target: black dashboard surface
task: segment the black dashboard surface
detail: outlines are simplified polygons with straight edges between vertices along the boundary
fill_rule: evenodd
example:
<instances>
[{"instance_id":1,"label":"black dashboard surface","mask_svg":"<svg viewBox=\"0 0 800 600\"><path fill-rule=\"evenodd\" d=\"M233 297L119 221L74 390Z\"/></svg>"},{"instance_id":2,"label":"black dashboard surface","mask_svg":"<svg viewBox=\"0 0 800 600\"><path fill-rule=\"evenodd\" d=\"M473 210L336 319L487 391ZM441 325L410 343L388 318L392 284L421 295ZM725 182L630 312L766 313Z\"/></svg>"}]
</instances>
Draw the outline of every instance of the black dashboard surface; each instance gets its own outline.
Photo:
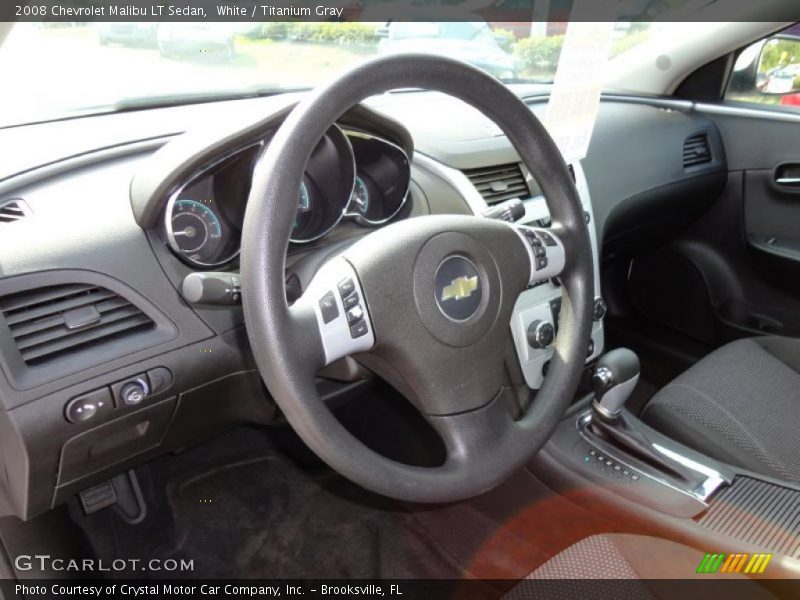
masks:
<instances>
[{"instance_id":1,"label":"black dashboard surface","mask_svg":"<svg viewBox=\"0 0 800 600\"><path fill-rule=\"evenodd\" d=\"M215 181L192 178L231 149L246 152L223 187L227 194L249 169L248 145L266 138L298 96L290 95L96 116L0 130L0 200L23 198L32 214L21 222L0 225L0 296L41 309L41 297L25 297L27 281L34 281L38 295L44 287L50 302L72 302L90 293L101 293L117 312L126 301L139 311L138 345L111 333L101 352L92 352L91 359L43 365L7 358L15 352L8 324L0 317L0 438L7 481L0 488L0 511L25 516L37 514L115 471L202 438L218 426L240 421L269 421L271 411L242 334L239 307L191 307L180 297L180 282L197 266L179 258L164 238L165 211L170 198L199 201L193 196L214 194ZM699 180L724 170L724 153L713 123L689 107L677 108L604 100L588 157L583 160L600 240L607 231L620 236L628 225L615 215L626 210L626 204L655 190ZM474 109L437 93L405 92L373 98L340 126L383 139L402 150L411 162L409 172L393 174L401 184L408 175L409 200L399 212L392 209L373 219L379 226L387 215L402 218L438 212L469 212L468 201L445 178L415 164L412 156L423 155L451 171L517 162L519 158L496 127ZM309 244L298 244L290 263L301 276L342 244L372 229L354 218L342 220L329 234ZM98 424L65 422L65 406L78 397L108 393L112 412ZM121 384L157 373L166 368L172 379L140 407L122 405L118 397ZM685 139L698 132L706 133L716 158L704 172L686 172L681 161ZM386 164L369 167L374 152L358 150L357 135L349 140L358 172L360 151L365 186L387 198L394 186L376 179ZM235 243L215 247L206 263L235 271ZM244 191L232 200L213 199L214 211L233 210L225 219L234 234ZM342 217L357 190L348 172L335 184ZM118 441L108 462L88 460L99 438ZM528 100L533 111L542 116L544 97ZM225 390L237 390L234 402ZM93 291L65 287L89 286Z\"/></svg>"}]
</instances>

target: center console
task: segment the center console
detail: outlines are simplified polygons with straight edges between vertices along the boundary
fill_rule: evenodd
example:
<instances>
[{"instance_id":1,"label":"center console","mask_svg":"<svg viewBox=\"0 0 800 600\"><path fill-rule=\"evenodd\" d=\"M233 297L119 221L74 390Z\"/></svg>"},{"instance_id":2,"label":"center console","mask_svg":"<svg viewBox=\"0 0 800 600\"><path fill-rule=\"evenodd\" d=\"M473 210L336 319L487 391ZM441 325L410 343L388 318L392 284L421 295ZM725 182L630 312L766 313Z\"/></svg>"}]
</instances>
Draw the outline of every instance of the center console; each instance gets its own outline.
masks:
<instances>
[{"instance_id":1,"label":"center console","mask_svg":"<svg viewBox=\"0 0 800 600\"><path fill-rule=\"evenodd\" d=\"M620 517L632 528L631 514L639 517L639 527L648 533L690 543L709 552L725 556L769 556L772 566L758 571L756 575L773 578L798 577L800 567L800 486L771 479L713 459L680 444L649 427L623 407L639 379L639 360L632 351L620 347L600 357L593 370L591 395L573 406L543 450L530 465L531 470L559 492L589 504L594 511L611 511L618 522ZM745 574L749 559L731 562ZM736 573L740 570L721 571Z\"/></svg>"},{"instance_id":2,"label":"center console","mask_svg":"<svg viewBox=\"0 0 800 600\"><path fill-rule=\"evenodd\" d=\"M535 390L540 388L553 353L553 343L558 331L561 297L560 285L557 280L550 280L526 291L518 298L511 320L511 330L517 354L527 386ZM605 315L605 305L599 294L600 287L597 239L594 224L594 215L587 184L580 162L571 166L588 226L594 259L594 288L596 292L591 339L587 346L586 363L591 362L602 353L604 345L603 319ZM550 223L550 216L545 200L541 195L524 201L525 214L517 223L539 227L547 227Z\"/></svg>"}]
</instances>

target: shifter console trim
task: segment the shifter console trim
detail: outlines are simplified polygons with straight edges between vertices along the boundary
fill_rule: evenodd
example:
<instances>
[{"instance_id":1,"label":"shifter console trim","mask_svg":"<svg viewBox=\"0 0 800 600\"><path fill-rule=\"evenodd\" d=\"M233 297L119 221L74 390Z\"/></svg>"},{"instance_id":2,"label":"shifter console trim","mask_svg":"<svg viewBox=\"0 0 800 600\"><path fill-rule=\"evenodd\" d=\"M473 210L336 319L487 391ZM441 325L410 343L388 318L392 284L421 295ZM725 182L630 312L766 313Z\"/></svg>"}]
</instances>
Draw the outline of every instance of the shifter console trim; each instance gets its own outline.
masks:
<instances>
[{"instance_id":1,"label":"shifter console trim","mask_svg":"<svg viewBox=\"0 0 800 600\"><path fill-rule=\"evenodd\" d=\"M673 481L665 474L658 473L656 469L637 459L628 455L612 445L600 439L590 431L588 427L592 421L592 411L586 411L579 416L576 424L579 434L589 446L599 451L638 474L684 495L689 496L700 502L706 507L711 496L723 486L730 484L731 480L713 468L698 462L653 441L652 446L655 451L685 468L693 471L702 476L702 481L697 487L690 489L684 487Z\"/></svg>"},{"instance_id":2,"label":"shifter console trim","mask_svg":"<svg viewBox=\"0 0 800 600\"><path fill-rule=\"evenodd\" d=\"M718 471L662 446L660 444L654 443L652 447L665 456L686 467L707 476L700 488L691 493L706 503L709 499L722 485L730 483Z\"/></svg>"}]
</instances>

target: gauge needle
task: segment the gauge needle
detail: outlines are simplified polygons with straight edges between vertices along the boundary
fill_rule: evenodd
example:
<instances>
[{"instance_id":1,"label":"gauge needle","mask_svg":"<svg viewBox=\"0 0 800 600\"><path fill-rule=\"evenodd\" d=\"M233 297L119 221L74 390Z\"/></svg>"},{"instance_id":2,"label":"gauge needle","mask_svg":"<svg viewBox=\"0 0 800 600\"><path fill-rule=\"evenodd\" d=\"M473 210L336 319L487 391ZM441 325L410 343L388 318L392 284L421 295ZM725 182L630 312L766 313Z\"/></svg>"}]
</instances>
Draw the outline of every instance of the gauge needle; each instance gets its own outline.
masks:
<instances>
[{"instance_id":1,"label":"gauge needle","mask_svg":"<svg viewBox=\"0 0 800 600\"><path fill-rule=\"evenodd\" d=\"M173 234L175 236L185 236L191 238L196 235L196 229L190 226L181 231L174 231Z\"/></svg>"}]
</instances>

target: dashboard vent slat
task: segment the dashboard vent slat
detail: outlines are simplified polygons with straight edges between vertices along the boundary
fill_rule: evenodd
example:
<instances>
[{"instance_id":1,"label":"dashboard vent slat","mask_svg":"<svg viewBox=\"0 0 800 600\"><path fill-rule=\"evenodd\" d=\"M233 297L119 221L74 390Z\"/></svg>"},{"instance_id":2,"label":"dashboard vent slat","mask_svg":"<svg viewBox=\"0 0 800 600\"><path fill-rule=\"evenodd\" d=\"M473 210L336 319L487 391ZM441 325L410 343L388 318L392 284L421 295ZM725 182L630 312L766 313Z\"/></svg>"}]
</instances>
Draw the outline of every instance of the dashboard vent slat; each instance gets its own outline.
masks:
<instances>
[{"instance_id":1,"label":"dashboard vent slat","mask_svg":"<svg viewBox=\"0 0 800 600\"><path fill-rule=\"evenodd\" d=\"M465 169L463 172L476 188L486 202L490 205L514 198L526 199L531 196L525 177L518 162L509 164L470 169Z\"/></svg>"},{"instance_id":2,"label":"dashboard vent slat","mask_svg":"<svg viewBox=\"0 0 800 600\"><path fill-rule=\"evenodd\" d=\"M684 142L682 158L684 169L688 169L693 167L712 162L712 155L707 133L701 133L688 137Z\"/></svg>"},{"instance_id":3,"label":"dashboard vent slat","mask_svg":"<svg viewBox=\"0 0 800 600\"><path fill-rule=\"evenodd\" d=\"M30 215L30 210L27 204L21 199L16 198L11 200L0 201L0 224L7 223L12 223L23 219Z\"/></svg>"},{"instance_id":4,"label":"dashboard vent slat","mask_svg":"<svg viewBox=\"0 0 800 600\"><path fill-rule=\"evenodd\" d=\"M110 342L126 334L154 328L156 324L136 306L112 291L102 287L85 284L63 284L28 290L0 297L0 311L24 362L29 365L37 365L65 355L72 351Z\"/></svg>"},{"instance_id":5,"label":"dashboard vent slat","mask_svg":"<svg viewBox=\"0 0 800 600\"><path fill-rule=\"evenodd\" d=\"M42 318L55 314L60 314L66 311L93 304L115 296L113 292L91 286L83 286L77 289L72 289L63 295L39 295L34 303L24 304L20 307L14 307L10 309L2 308L6 316L6 321L10 326Z\"/></svg>"}]
</instances>

